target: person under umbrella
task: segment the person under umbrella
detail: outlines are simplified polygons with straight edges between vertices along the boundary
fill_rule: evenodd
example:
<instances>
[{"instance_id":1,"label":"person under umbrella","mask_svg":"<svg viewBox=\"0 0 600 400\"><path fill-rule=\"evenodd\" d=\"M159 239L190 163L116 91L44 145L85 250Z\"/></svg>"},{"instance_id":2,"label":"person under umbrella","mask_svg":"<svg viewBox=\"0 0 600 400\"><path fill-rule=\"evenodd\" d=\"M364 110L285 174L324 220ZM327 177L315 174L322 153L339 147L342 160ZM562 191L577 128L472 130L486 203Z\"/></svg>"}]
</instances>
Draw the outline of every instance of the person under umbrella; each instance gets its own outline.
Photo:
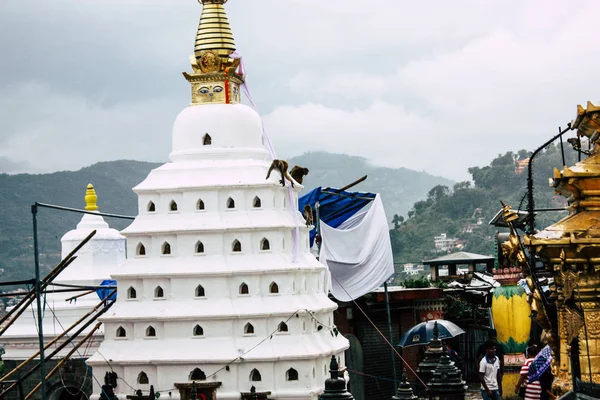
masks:
<instances>
[{"instance_id":1,"label":"person under umbrella","mask_svg":"<svg viewBox=\"0 0 600 400\"><path fill-rule=\"evenodd\" d=\"M554 377L551 371L552 354L550 346L547 345L542 349L531 363L529 367L528 380L528 384L539 380L542 391L540 397L541 400L553 400L557 398L551 391L551 389Z\"/></svg>"}]
</instances>

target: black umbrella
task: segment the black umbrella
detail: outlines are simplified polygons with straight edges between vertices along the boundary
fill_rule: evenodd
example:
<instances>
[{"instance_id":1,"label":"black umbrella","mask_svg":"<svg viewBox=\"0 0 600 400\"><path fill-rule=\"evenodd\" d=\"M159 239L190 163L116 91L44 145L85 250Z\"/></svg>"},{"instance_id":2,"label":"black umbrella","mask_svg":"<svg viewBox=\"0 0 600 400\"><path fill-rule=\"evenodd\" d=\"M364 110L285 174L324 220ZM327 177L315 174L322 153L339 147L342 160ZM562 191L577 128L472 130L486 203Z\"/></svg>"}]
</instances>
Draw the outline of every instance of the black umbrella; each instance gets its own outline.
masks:
<instances>
[{"instance_id":1,"label":"black umbrella","mask_svg":"<svg viewBox=\"0 0 600 400\"><path fill-rule=\"evenodd\" d=\"M398 346L405 347L428 344L433 339L435 334L437 333L438 339L448 339L464 333L465 331L452 322L445 320L436 320L434 321L426 321L414 326L405 332L399 342Z\"/></svg>"}]
</instances>

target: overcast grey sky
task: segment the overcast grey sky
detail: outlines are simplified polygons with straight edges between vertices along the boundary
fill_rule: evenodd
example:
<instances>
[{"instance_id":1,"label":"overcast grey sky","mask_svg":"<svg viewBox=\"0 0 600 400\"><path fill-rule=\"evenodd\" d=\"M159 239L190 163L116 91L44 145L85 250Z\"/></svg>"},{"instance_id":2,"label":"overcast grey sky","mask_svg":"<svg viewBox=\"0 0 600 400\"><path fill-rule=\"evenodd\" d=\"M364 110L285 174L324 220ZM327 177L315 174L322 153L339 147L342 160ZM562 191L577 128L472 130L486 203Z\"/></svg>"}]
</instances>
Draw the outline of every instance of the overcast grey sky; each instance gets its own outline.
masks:
<instances>
[{"instance_id":1,"label":"overcast grey sky","mask_svg":"<svg viewBox=\"0 0 600 400\"><path fill-rule=\"evenodd\" d=\"M313 149L364 156L375 164L421 170L458 180L468 178L467 167L487 164L499 152L536 147L575 116L576 104L600 99L600 54L596 41L600 1L444 0L419 1L393 0L229 0L226 7L239 51L244 56L248 82L279 156L289 157ZM0 5L0 171L51 171L80 168L101 160L128 159L163 161L168 159L172 123L179 111L189 104L189 86L180 73L189 70L189 59L202 6L193 0L1 0Z\"/></svg>"}]
</instances>

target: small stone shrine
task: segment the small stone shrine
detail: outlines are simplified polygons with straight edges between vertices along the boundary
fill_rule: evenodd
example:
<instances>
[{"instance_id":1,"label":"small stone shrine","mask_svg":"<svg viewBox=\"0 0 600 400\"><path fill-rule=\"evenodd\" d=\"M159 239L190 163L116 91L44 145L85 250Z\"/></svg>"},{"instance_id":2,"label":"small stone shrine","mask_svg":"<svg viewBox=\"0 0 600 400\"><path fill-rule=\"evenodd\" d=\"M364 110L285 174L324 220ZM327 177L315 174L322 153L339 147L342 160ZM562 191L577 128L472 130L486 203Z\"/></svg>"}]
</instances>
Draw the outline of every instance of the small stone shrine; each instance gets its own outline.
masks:
<instances>
[{"instance_id":1,"label":"small stone shrine","mask_svg":"<svg viewBox=\"0 0 600 400\"><path fill-rule=\"evenodd\" d=\"M404 371L401 377L401 382L398 387L396 394L392 398L392 400L414 400L418 398L414 393L410 384L407 379L406 375L406 371Z\"/></svg>"},{"instance_id":2,"label":"small stone shrine","mask_svg":"<svg viewBox=\"0 0 600 400\"><path fill-rule=\"evenodd\" d=\"M355 400L351 393L347 391L346 387L346 383L344 379L340 375L338 363L335 356L332 355L330 365L330 378L325 381L325 389L323 394L319 396L319 400Z\"/></svg>"},{"instance_id":3,"label":"small stone shrine","mask_svg":"<svg viewBox=\"0 0 600 400\"><path fill-rule=\"evenodd\" d=\"M430 398L433 398L441 400L455 400L464 399L467 388L466 382L462 378L462 372L456 367L454 362L450 358L447 352L443 352L439 363L428 383L430 394Z\"/></svg>"},{"instance_id":4,"label":"small stone shrine","mask_svg":"<svg viewBox=\"0 0 600 400\"><path fill-rule=\"evenodd\" d=\"M439 329L436 321L434 325L433 338L429 344L429 348L425 351L425 357L418 367L416 371L426 385L432 377L434 371L437 367L441 358L444 353L442 342L439 338ZM418 388L419 395L424 394L422 388Z\"/></svg>"}]
</instances>

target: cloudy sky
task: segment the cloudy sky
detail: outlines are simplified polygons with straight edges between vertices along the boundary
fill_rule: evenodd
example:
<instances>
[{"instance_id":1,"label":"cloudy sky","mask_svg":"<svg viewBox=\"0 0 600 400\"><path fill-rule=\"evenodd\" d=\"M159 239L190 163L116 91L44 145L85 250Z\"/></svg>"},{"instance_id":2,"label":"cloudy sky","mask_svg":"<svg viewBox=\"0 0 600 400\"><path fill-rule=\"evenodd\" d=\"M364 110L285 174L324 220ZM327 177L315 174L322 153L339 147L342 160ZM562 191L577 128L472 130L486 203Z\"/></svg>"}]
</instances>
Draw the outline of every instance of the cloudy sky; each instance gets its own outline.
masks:
<instances>
[{"instance_id":1,"label":"cloudy sky","mask_svg":"<svg viewBox=\"0 0 600 400\"><path fill-rule=\"evenodd\" d=\"M516 0L411 0L230 0L226 6L238 48L245 60L249 84L279 156L289 157L314 149L362 156L379 165L417 169L458 180L468 178L467 167L487 164L497 153L522 148L533 149L574 117L577 104L600 99L600 52L596 43L600 1ZM161 161L169 159L171 128L177 113L189 103L189 87L180 72L190 70L188 58L191 53L201 7L195 0L1 0L0 5L0 171L26 171L41 172L80 168L101 160L130 159Z\"/></svg>"}]
</instances>

